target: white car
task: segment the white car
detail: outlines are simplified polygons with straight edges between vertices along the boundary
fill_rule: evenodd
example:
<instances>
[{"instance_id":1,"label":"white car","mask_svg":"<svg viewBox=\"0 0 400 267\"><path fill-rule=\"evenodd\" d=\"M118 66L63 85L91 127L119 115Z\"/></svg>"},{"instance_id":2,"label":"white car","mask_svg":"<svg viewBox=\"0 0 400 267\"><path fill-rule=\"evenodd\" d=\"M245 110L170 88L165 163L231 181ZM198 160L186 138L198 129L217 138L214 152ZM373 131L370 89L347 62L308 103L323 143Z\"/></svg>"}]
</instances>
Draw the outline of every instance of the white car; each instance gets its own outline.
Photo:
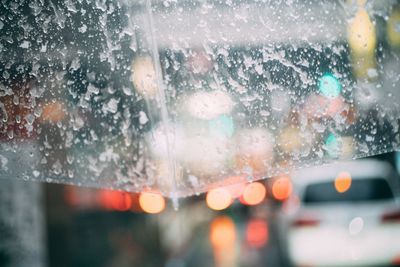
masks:
<instances>
[{"instance_id":1,"label":"white car","mask_svg":"<svg viewBox=\"0 0 400 267\"><path fill-rule=\"evenodd\" d=\"M398 200L398 194L399 178L391 166L387 163L378 160L366 159L305 169L298 171L292 175L294 186L294 194L288 201L283 212L281 237L289 260L294 266L371 266L394 265L400 264L400 206Z\"/></svg>"}]
</instances>

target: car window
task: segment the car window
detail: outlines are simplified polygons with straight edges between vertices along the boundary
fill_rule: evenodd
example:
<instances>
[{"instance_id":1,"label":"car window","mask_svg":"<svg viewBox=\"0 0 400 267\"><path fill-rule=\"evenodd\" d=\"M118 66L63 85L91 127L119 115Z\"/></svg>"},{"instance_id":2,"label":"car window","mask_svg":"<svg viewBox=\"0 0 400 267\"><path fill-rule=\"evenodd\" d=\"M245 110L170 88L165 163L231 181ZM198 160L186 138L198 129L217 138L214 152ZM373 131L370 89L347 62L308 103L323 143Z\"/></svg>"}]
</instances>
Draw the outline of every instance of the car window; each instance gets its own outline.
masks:
<instances>
[{"instance_id":1,"label":"car window","mask_svg":"<svg viewBox=\"0 0 400 267\"><path fill-rule=\"evenodd\" d=\"M339 192L335 187L334 182L322 182L308 185L305 189L303 200L304 203L309 204L327 203L344 202L374 201L385 200L389 200L394 198L393 193L387 181L382 178L370 178L366 179L353 179L349 188L344 192Z\"/></svg>"}]
</instances>

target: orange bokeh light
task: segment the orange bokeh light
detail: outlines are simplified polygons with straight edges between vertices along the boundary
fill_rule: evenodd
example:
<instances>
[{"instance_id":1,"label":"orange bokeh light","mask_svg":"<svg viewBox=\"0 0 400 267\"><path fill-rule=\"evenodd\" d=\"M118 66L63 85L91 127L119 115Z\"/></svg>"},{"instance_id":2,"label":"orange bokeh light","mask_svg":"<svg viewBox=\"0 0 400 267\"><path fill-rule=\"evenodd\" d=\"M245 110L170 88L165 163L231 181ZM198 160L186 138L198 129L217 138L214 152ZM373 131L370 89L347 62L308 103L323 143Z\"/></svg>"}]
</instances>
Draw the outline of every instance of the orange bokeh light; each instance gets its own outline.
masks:
<instances>
[{"instance_id":1,"label":"orange bokeh light","mask_svg":"<svg viewBox=\"0 0 400 267\"><path fill-rule=\"evenodd\" d=\"M99 201L101 206L106 209L111 210L126 211L130 209L132 204L132 200L130 194L128 193L118 191L110 190L101 190L99 193Z\"/></svg>"},{"instance_id":2,"label":"orange bokeh light","mask_svg":"<svg viewBox=\"0 0 400 267\"><path fill-rule=\"evenodd\" d=\"M66 117L66 109L65 105L61 102L55 101L57 102L48 103L43 106L42 111L41 120L44 121L54 123L58 122L62 120Z\"/></svg>"},{"instance_id":3,"label":"orange bokeh light","mask_svg":"<svg viewBox=\"0 0 400 267\"><path fill-rule=\"evenodd\" d=\"M231 247L234 243L236 239L236 232L234 223L230 217L224 216L219 216L212 221L210 227L210 234L209 238L212 245L215 249L219 249L223 250L228 248Z\"/></svg>"},{"instance_id":4,"label":"orange bokeh light","mask_svg":"<svg viewBox=\"0 0 400 267\"><path fill-rule=\"evenodd\" d=\"M161 194L152 192L142 192L139 197L139 203L142 210L148 213L152 214L156 214L161 212L165 209L165 205L166 206L164 197Z\"/></svg>"},{"instance_id":5,"label":"orange bokeh light","mask_svg":"<svg viewBox=\"0 0 400 267\"><path fill-rule=\"evenodd\" d=\"M266 245L268 240L269 234L268 226L266 221L261 219L253 219L247 224L246 231L246 241L248 246L251 247L256 248L260 248Z\"/></svg>"},{"instance_id":6,"label":"orange bokeh light","mask_svg":"<svg viewBox=\"0 0 400 267\"><path fill-rule=\"evenodd\" d=\"M340 193L343 193L350 189L352 181L351 175L347 172L341 172L336 178L334 182L335 189Z\"/></svg>"},{"instance_id":7,"label":"orange bokeh light","mask_svg":"<svg viewBox=\"0 0 400 267\"><path fill-rule=\"evenodd\" d=\"M284 176L277 179L273 182L272 189L272 193L275 199L280 200L284 200L288 198L291 194L293 190L293 188L291 180L289 178Z\"/></svg>"},{"instance_id":8,"label":"orange bokeh light","mask_svg":"<svg viewBox=\"0 0 400 267\"><path fill-rule=\"evenodd\" d=\"M223 188L216 188L211 190L207 193L206 200L208 207L214 210L221 210L225 209L231 205L232 201L232 197L230 193L227 189Z\"/></svg>"},{"instance_id":9,"label":"orange bokeh light","mask_svg":"<svg viewBox=\"0 0 400 267\"><path fill-rule=\"evenodd\" d=\"M247 185L243 192L243 194L241 200L242 203L248 205L256 205L262 202L264 199L266 195L266 189L262 183L258 182L254 182Z\"/></svg>"}]
</instances>

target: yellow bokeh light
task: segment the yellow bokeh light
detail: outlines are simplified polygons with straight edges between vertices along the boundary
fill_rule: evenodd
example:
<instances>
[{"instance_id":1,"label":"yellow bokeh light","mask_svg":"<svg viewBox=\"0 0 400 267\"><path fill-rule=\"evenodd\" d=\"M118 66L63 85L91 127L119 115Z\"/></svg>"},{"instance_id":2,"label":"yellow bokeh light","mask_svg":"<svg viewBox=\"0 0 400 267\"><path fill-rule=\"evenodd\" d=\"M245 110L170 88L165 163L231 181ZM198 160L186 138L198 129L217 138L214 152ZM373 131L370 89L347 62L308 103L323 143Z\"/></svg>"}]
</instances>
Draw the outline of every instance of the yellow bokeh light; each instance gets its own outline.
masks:
<instances>
[{"instance_id":1,"label":"yellow bokeh light","mask_svg":"<svg viewBox=\"0 0 400 267\"><path fill-rule=\"evenodd\" d=\"M165 208L165 200L163 196L161 194L149 192L142 192L139 197L139 202L140 206L143 210L144 211L148 213L155 214L162 212Z\"/></svg>"},{"instance_id":2,"label":"yellow bokeh light","mask_svg":"<svg viewBox=\"0 0 400 267\"><path fill-rule=\"evenodd\" d=\"M336 178L334 182L335 189L340 193L343 193L350 189L352 181L351 175L347 172L341 172Z\"/></svg>"},{"instance_id":3,"label":"yellow bokeh light","mask_svg":"<svg viewBox=\"0 0 400 267\"><path fill-rule=\"evenodd\" d=\"M258 182L253 182L255 183L248 184L244 190L242 196L244 204L249 205L256 205L262 202L264 199L266 195L266 189L263 184Z\"/></svg>"},{"instance_id":4,"label":"yellow bokeh light","mask_svg":"<svg viewBox=\"0 0 400 267\"><path fill-rule=\"evenodd\" d=\"M148 98L154 98L157 93L157 89L156 76L155 67L151 58L148 56L146 57L138 57L133 60L132 67L132 74L131 78L135 88L140 94Z\"/></svg>"},{"instance_id":5,"label":"yellow bokeh light","mask_svg":"<svg viewBox=\"0 0 400 267\"><path fill-rule=\"evenodd\" d=\"M206 201L208 207L214 210L221 210L225 209L230 206L232 202L232 198L230 192L224 188L218 188L210 190L207 194L206 199Z\"/></svg>"},{"instance_id":6,"label":"yellow bokeh light","mask_svg":"<svg viewBox=\"0 0 400 267\"><path fill-rule=\"evenodd\" d=\"M302 144L302 140L300 136L300 132L299 129L293 126L291 126L282 130L282 132L279 138L279 145L282 149L284 152L289 153L295 150L300 149Z\"/></svg>"},{"instance_id":7,"label":"yellow bokeh light","mask_svg":"<svg viewBox=\"0 0 400 267\"><path fill-rule=\"evenodd\" d=\"M376 36L376 32L375 27L370 18L365 8L361 6L358 10L355 16L349 24L348 29L348 36L350 48L351 48L353 53L357 55L365 55L374 53L375 48L377 43Z\"/></svg>"}]
</instances>

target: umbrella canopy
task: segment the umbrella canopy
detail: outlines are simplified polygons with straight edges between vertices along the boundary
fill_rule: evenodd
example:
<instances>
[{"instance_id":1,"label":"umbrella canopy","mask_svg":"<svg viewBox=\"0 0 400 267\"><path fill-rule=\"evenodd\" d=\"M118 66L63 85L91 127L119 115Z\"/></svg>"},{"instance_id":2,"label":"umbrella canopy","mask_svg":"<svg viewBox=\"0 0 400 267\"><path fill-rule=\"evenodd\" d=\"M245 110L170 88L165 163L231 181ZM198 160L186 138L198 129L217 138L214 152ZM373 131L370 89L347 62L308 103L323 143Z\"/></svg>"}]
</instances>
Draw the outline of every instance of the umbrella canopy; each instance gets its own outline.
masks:
<instances>
[{"instance_id":1,"label":"umbrella canopy","mask_svg":"<svg viewBox=\"0 0 400 267\"><path fill-rule=\"evenodd\" d=\"M178 197L201 193L222 185L252 181L282 174L296 168L393 151L399 147L399 87L400 53L397 8L392 2L338 1L272 1L240 0L236 1L156 0L135 1L113 0L55 0L51 1L6 1L0 4L0 178L32 180L135 191L155 191L170 197Z\"/></svg>"}]
</instances>

